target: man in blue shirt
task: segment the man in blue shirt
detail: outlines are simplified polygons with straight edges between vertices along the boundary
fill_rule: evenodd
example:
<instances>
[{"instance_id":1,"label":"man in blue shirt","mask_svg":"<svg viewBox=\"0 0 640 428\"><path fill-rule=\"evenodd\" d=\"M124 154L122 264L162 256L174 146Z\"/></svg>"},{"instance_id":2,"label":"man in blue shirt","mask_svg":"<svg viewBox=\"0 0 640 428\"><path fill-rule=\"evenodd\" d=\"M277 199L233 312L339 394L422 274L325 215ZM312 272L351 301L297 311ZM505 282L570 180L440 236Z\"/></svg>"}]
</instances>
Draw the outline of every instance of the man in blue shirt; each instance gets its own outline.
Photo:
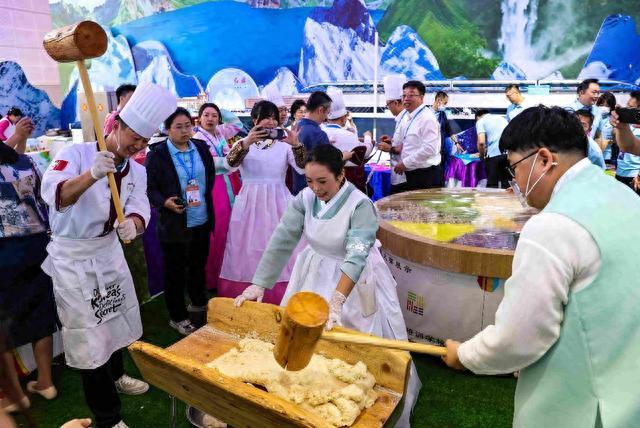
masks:
<instances>
[{"instance_id":1,"label":"man in blue shirt","mask_svg":"<svg viewBox=\"0 0 640 428\"><path fill-rule=\"evenodd\" d=\"M505 189L509 187L509 177L507 169L507 159L505 154L502 154L499 148L499 143L501 135L508 123L504 116L489 113L487 109L480 109L475 113L476 125L476 129L478 137L478 149L480 157L484 159L487 176L487 187L498 188L500 186Z\"/></svg>"},{"instance_id":2,"label":"man in blue shirt","mask_svg":"<svg viewBox=\"0 0 640 428\"><path fill-rule=\"evenodd\" d=\"M599 108L595 105L600 95L600 87L598 79L585 79L577 87L577 98L573 103L566 107L566 109L575 112L579 110L586 110L590 111L594 118L590 134L591 138L596 139L598 130L600 129L600 122L603 120Z\"/></svg>"},{"instance_id":3,"label":"man in blue shirt","mask_svg":"<svg viewBox=\"0 0 640 428\"><path fill-rule=\"evenodd\" d=\"M506 113L506 118L508 122L509 122L526 108L525 103L525 99L520 90L519 86L516 84L511 84L506 87L505 91L505 95L511 104L508 107Z\"/></svg>"},{"instance_id":4,"label":"man in blue shirt","mask_svg":"<svg viewBox=\"0 0 640 428\"><path fill-rule=\"evenodd\" d=\"M603 169L606 169L603 153L599 146L594 139L590 137L591 129L593 121L593 116L589 110L577 110L576 115L580 122L584 130L588 140L588 151L587 156L591 163Z\"/></svg>"},{"instance_id":5,"label":"man in blue shirt","mask_svg":"<svg viewBox=\"0 0 640 428\"><path fill-rule=\"evenodd\" d=\"M332 100L325 92L317 91L312 93L307 102L307 116L299 121L297 127L299 141L305 146L307 153L311 152L315 146L322 144L330 144L327 134L320 128L320 124L325 122L330 111ZM306 187L306 180L304 174L299 174L293 171L293 186L292 193L295 195Z\"/></svg>"}]
</instances>

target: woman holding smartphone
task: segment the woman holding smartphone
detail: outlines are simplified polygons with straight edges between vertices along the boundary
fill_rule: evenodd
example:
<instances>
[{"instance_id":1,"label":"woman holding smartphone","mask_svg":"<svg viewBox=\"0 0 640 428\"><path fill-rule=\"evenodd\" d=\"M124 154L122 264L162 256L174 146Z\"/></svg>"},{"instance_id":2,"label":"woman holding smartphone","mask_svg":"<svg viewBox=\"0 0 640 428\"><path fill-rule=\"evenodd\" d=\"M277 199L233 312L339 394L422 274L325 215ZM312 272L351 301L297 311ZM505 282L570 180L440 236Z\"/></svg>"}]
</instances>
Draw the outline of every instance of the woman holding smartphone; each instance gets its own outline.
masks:
<instances>
[{"instance_id":1,"label":"woman holding smartphone","mask_svg":"<svg viewBox=\"0 0 640 428\"><path fill-rule=\"evenodd\" d=\"M227 156L228 164L238 164L243 182L242 188L236 199L232 210L220 279L218 283L218 295L225 297L237 297L250 284L261 257L292 196L284 183L288 166L303 174L305 148L298 140L296 131L284 131L280 126L279 112L276 105L268 101L260 101L252 108L251 115L254 127L246 137L235 144ZM264 302L279 303L283 295L291 273L297 252L296 251L277 279L275 287L265 294Z\"/></svg>"}]
</instances>

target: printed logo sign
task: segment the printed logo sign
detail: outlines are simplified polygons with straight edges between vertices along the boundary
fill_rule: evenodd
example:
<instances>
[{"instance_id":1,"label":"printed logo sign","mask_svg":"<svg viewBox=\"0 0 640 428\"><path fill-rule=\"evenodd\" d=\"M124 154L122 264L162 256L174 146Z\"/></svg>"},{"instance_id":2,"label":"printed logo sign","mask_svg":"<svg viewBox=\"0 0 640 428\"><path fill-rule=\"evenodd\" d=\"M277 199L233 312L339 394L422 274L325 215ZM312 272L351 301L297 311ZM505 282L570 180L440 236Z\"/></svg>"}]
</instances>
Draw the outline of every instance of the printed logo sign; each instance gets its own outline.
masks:
<instances>
[{"instance_id":1,"label":"printed logo sign","mask_svg":"<svg viewBox=\"0 0 640 428\"><path fill-rule=\"evenodd\" d=\"M407 305L406 307L408 311L418 315L423 316L424 312L424 296L415 294L417 293L409 291L407 299Z\"/></svg>"}]
</instances>

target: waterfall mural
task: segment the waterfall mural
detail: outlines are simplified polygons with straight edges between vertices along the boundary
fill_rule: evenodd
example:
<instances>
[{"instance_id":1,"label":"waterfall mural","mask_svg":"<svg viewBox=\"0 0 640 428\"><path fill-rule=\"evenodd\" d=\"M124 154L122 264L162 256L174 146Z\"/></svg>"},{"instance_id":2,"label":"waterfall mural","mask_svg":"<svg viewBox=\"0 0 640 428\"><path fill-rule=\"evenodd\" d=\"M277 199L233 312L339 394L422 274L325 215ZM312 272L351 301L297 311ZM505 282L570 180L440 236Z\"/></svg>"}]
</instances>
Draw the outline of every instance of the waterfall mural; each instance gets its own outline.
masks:
<instances>
[{"instance_id":1,"label":"waterfall mural","mask_svg":"<svg viewBox=\"0 0 640 428\"><path fill-rule=\"evenodd\" d=\"M528 79L594 77L611 78L640 86L640 37L638 33L640 10L637 0L275 0L202 1L193 0L50 0L54 27L89 18L110 28L112 43L119 42L119 48L110 50L124 58L133 58L135 73L110 72L104 65L118 61L101 61L92 76L113 85L115 80L139 80L164 82L177 94L183 96L210 89L217 73L254 83L258 91L266 85L275 85L288 95L310 85L351 80L371 80L377 65L380 77L390 73L404 73L407 77L434 80L458 78L479 79ZM236 106L239 91L228 89ZM379 51L375 52L374 35L379 34ZM122 48L133 50L131 55L124 55Z\"/></svg>"}]
</instances>

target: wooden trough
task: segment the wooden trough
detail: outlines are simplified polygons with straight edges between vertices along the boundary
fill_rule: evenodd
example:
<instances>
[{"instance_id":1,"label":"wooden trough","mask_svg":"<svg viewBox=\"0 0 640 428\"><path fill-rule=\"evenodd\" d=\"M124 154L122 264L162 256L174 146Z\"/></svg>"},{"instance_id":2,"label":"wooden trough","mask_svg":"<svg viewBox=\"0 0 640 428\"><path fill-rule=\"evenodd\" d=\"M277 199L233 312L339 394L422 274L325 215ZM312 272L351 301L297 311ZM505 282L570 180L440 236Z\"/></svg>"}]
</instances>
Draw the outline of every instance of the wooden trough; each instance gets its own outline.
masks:
<instances>
[{"instance_id":1,"label":"wooden trough","mask_svg":"<svg viewBox=\"0 0 640 428\"><path fill-rule=\"evenodd\" d=\"M189 404L222 420L235 427L332 427L326 421L294 404L254 386L226 376L204 365L237 346L238 340L247 336L260 339L274 343L278 335L283 309L274 305L246 301L240 308L234 307L232 298L214 298L209 301L207 325L171 346L165 349L139 341L130 346L129 350L144 379L151 384ZM338 358L352 364L363 361L376 379L375 389L379 397L371 408L363 410L352 426L366 428L393 426L400 415L409 372L410 356L408 352L371 346L331 342L321 339L318 343L316 352L331 358ZM358 335L364 334L347 329L336 329Z\"/></svg>"}]
</instances>

